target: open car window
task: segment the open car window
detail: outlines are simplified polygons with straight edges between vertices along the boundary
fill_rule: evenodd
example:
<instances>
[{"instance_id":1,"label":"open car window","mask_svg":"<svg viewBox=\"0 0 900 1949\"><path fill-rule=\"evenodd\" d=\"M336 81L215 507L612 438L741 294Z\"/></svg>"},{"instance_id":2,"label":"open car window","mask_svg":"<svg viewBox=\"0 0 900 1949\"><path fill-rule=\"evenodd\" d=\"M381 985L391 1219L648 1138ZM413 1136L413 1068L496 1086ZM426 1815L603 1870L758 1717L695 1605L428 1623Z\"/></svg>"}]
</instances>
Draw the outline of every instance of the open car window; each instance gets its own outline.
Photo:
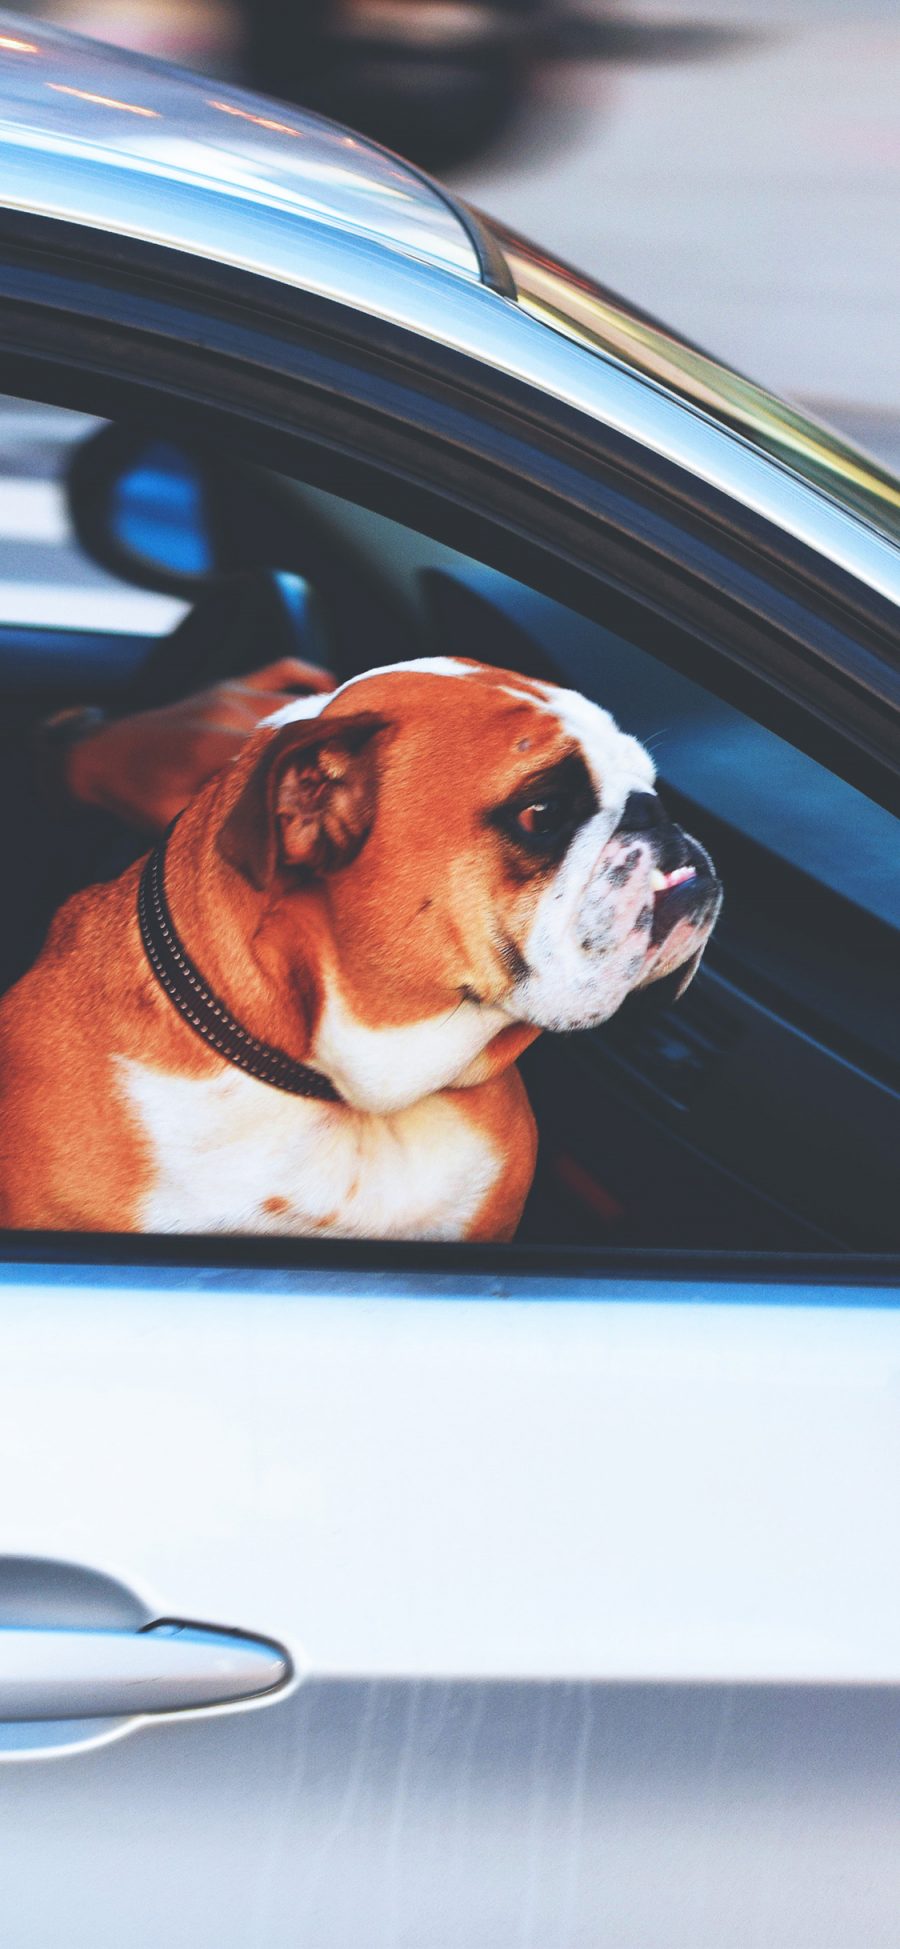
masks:
<instances>
[{"instance_id":1,"label":"open car window","mask_svg":"<svg viewBox=\"0 0 900 1949\"><path fill-rule=\"evenodd\" d=\"M725 884L725 907L696 980L680 1001L662 987L633 995L609 1021L579 1034L543 1036L522 1062L541 1137L537 1169L519 1236L537 1242L743 1248L874 1250L898 1243L891 1166L897 1138L896 950L899 909L897 824L891 815L814 760L653 655L652 626L636 641L394 520L319 488L246 468L247 503L267 510L251 532L256 564L308 592L296 612L297 651L323 653L341 682L386 662L463 656L582 692L651 750L667 807L714 857ZM40 464L46 536L30 557L12 518L0 553L0 675L7 723L16 725L16 752L6 752L7 794L20 788L33 728L49 709L83 700L121 713L154 651L204 601L202 544L189 482L153 455L119 505L129 546L173 546L198 582L196 599L135 587L80 552L67 521L59 476L76 440L89 440L97 426L79 416L55 414L27 464ZM90 881L110 879L146 848L147 838L96 812L59 817L59 807L29 839L26 879L53 860L51 906ZM25 565L35 593L31 637L3 616L4 588L25 587ZM237 664L247 670L269 659L267 638L254 630L252 609ZM39 425L42 408L9 408L9 426ZM181 678L169 656L169 685L189 691L199 680L188 662ZM205 649L204 680L217 676L215 629ZM441 818L440 780L421 817ZM234 640L222 676L235 675ZM310 597L320 633L312 643ZM37 952L37 936L15 971Z\"/></svg>"}]
</instances>

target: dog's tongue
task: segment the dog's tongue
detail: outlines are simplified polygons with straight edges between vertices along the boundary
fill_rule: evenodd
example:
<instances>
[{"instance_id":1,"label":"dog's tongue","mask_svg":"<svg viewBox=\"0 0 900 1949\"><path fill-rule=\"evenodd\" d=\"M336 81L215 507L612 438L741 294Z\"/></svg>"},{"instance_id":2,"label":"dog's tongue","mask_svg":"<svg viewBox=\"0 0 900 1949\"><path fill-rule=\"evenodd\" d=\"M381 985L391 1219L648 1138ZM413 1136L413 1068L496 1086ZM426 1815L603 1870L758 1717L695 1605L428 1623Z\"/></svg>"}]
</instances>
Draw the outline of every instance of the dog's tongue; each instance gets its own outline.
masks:
<instances>
[{"instance_id":1,"label":"dog's tongue","mask_svg":"<svg viewBox=\"0 0 900 1949\"><path fill-rule=\"evenodd\" d=\"M661 893L670 891L679 885L689 880L696 878L696 869L690 865L684 865L667 874L661 873L658 869L654 869L650 877L651 890L655 893Z\"/></svg>"},{"instance_id":2,"label":"dog's tongue","mask_svg":"<svg viewBox=\"0 0 900 1949\"><path fill-rule=\"evenodd\" d=\"M650 938L652 945L659 947L689 910L692 896L684 894L683 889L690 886L697 878L696 868L689 864L685 864L666 874L655 868L651 874L650 883L653 894L653 921Z\"/></svg>"}]
</instances>

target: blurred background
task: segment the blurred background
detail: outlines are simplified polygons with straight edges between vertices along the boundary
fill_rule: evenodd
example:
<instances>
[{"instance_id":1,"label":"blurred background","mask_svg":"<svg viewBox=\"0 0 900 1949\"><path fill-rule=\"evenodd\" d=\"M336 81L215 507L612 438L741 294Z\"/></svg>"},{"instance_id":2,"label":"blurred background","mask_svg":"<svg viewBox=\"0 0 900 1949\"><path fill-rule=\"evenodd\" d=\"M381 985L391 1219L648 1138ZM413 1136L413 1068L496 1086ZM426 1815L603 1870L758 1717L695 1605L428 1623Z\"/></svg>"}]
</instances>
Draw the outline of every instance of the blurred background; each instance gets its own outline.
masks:
<instances>
[{"instance_id":1,"label":"blurred background","mask_svg":"<svg viewBox=\"0 0 900 1949\"><path fill-rule=\"evenodd\" d=\"M442 176L465 195L779 393L799 400L900 469L900 364L896 354L900 283L900 0L48 0L30 11L88 34L257 87L349 122Z\"/></svg>"}]
</instances>

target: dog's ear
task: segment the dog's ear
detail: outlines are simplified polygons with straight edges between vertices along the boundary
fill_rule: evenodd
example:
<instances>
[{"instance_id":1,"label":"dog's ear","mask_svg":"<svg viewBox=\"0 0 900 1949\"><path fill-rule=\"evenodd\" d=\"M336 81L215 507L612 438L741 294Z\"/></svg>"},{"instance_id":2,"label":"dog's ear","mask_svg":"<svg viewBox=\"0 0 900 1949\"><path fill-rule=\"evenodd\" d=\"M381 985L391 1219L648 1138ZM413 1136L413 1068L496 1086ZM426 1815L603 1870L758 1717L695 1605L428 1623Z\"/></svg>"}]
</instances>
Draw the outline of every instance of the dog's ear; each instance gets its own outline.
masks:
<instances>
[{"instance_id":1,"label":"dog's ear","mask_svg":"<svg viewBox=\"0 0 900 1949\"><path fill-rule=\"evenodd\" d=\"M377 805L377 740L390 727L373 713L359 713L351 717L300 719L281 727L263 753L220 830L217 841L219 852L259 890L269 885L279 867L321 875L348 865L357 855L371 830Z\"/></svg>"}]
</instances>

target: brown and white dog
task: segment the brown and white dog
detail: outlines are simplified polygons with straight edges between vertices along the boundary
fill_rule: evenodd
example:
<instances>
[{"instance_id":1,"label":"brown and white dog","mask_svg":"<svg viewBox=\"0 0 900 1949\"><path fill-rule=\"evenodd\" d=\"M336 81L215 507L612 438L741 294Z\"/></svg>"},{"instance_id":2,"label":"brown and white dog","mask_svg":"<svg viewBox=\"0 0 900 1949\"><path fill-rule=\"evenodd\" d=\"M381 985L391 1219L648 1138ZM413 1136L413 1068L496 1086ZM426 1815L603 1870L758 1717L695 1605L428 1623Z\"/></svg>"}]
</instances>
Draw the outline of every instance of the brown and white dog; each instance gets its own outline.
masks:
<instances>
[{"instance_id":1,"label":"brown and white dog","mask_svg":"<svg viewBox=\"0 0 900 1949\"><path fill-rule=\"evenodd\" d=\"M215 1035L185 1019L152 963L136 917L141 866L73 897L58 914L39 960L0 1005L0 1221L11 1226L133 1231L262 1232L377 1238L510 1239L533 1178L536 1129L515 1059L541 1030L580 1030L609 1018L629 993L681 967L687 985L718 912L719 887L706 854L663 814L648 752L582 695L464 660L434 658L367 673L328 695L298 700L267 722L186 808L167 840L163 875L176 959L201 1006L313 1074L331 1100L278 1088L217 1052Z\"/></svg>"}]
</instances>

